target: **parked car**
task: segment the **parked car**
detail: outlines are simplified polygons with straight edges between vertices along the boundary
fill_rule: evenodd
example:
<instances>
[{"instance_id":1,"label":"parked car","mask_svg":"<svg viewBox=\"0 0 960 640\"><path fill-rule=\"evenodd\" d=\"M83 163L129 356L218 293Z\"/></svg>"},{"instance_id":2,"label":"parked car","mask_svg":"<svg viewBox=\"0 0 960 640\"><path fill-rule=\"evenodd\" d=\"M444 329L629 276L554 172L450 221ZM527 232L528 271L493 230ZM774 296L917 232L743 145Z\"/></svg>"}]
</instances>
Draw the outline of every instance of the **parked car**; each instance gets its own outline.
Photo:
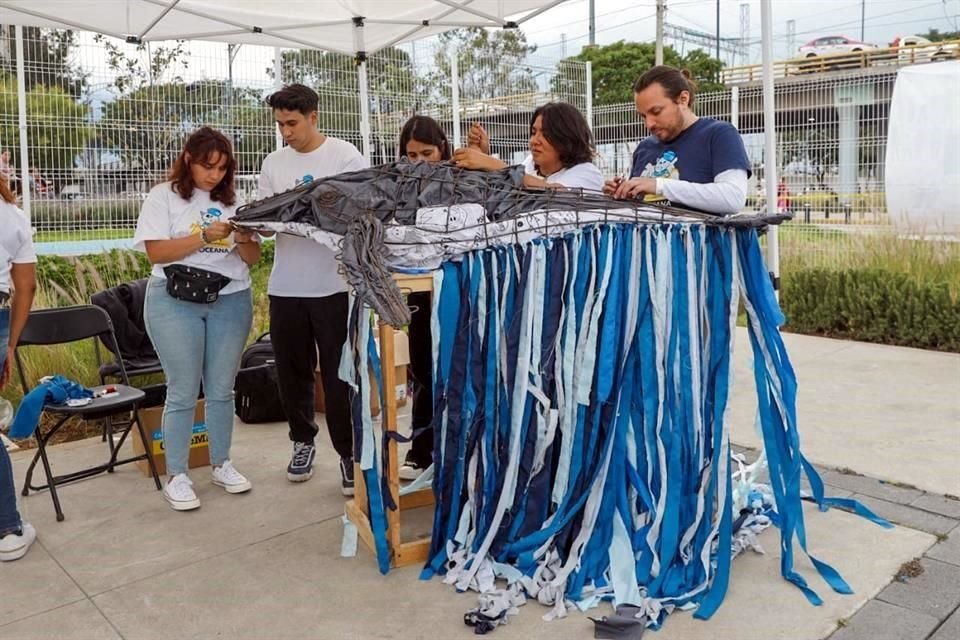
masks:
<instances>
[{"instance_id":1,"label":"parked car","mask_svg":"<svg viewBox=\"0 0 960 640\"><path fill-rule=\"evenodd\" d=\"M812 40L799 48L800 55L805 58L809 58L835 54L850 53L873 50L878 49L877 45L858 41L845 36L827 36Z\"/></svg>"},{"instance_id":2,"label":"parked car","mask_svg":"<svg viewBox=\"0 0 960 640\"><path fill-rule=\"evenodd\" d=\"M960 57L960 44L953 42L933 42L923 36L912 35L895 38L889 45L896 53L899 64L910 64L918 62L940 61Z\"/></svg>"},{"instance_id":3,"label":"parked car","mask_svg":"<svg viewBox=\"0 0 960 640\"><path fill-rule=\"evenodd\" d=\"M66 200L77 200L88 199L91 195L87 192L83 191L81 185L75 184L69 184L64 186L60 193L60 198Z\"/></svg>"}]
</instances>

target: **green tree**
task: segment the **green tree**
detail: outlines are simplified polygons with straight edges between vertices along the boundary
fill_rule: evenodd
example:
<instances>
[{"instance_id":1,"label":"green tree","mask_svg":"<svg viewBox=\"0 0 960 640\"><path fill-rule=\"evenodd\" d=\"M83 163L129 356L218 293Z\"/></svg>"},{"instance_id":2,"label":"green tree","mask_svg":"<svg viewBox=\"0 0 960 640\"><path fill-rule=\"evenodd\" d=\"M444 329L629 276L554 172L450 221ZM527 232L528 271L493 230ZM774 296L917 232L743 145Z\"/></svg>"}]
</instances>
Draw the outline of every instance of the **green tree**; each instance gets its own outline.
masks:
<instances>
[{"instance_id":1,"label":"green tree","mask_svg":"<svg viewBox=\"0 0 960 640\"><path fill-rule=\"evenodd\" d=\"M933 42L937 42L951 40L960 40L960 31L953 31L941 32L935 28L930 28L926 34L922 36Z\"/></svg>"},{"instance_id":2,"label":"green tree","mask_svg":"<svg viewBox=\"0 0 960 640\"><path fill-rule=\"evenodd\" d=\"M81 97L86 86L87 75L70 57L76 43L76 34L71 30L58 30L33 27L22 27L23 31L25 85L28 92L38 85L57 88L76 100ZM0 73L16 76L16 58L15 31L12 26L0 27L0 50L8 55L0 54Z\"/></svg>"},{"instance_id":3,"label":"green tree","mask_svg":"<svg viewBox=\"0 0 960 640\"><path fill-rule=\"evenodd\" d=\"M100 145L117 153L128 167L147 170L158 179L173 162L188 134L199 126L209 125L219 129L234 139L236 151L241 156L241 171L254 171L263 156L273 148L273 139L256 133L270 127L270 117L259 93L250 89L231 87L223 80L206 80L188 84L177 82L145 85L105 105L96 129Z\"/></svg>"},{"instance_id":4,"label":"green tree","mask_svg":"<svg viewBox=\"0 0 960 640\"><path fill-rule=\"evenodd\" d=\"M306 50L284 51L281 61L281 77L284 84L301 83L313 88L319 95L319 126L321 130L345 134L358 131L360 119L359 88L357 65L353 56L328 51ZM421 87L416 83L416 77L409 54L400 49L391 47L369 55L367 62L367 80L371 115L409 112L420 100ZM269 67L266 73L272 78L275 72Z\"/></svg>"},{"instance_id":5,"label":"green tree","mask_svg":"<svg viewBox=\"0 0 960 640\"><path fill-rule=\"evenodd\" d=\"M528 56L536 51L536 46L528 44L524 32L515 29L491 30L478 27L473 27L445 32L439 36L439 45L434 54L434 71L428 75L426 89L428 93L443 102L450 102L451 54L457 53L459 59L460 99L465 102L534 92L538 89L534 72L527 62Z\"/></svg>"},{"instance_id":6,"label":"green tree","mask_svg":"<svg viewBox=\"0 0 960 640\"><path fill-rule=\"evenodd\" d=\"M182 83L183 79L180 73L189 66L184 40L176 40L172 44L164 46L154 45L148 48L146 43L141 43L131 52L124 45L109 37L98 34L93 37L102 49L108 66L113 72L112 84L120 94L138 89L147 84L152 84L157 82Z\"/></svg>"},{"instance_id":7,"label":"green tree","mask_svg":"<svg viewBox=\"0 0 960 640\"><path fill-rule=\"evenodd\" d=\"M37 167L44 176L59 174L74 167L75 158L85 147L93 134L88 122L89 109L86 105L76 102L64 89L35 84L26 95L26 112L28 125L29 161L31 167ZM19 175L20 155L18 121L17 80L13 76L2 74L0 78L0 138L11 152L13 161Z\"/></svg>"},{"instance_id":8,"label":"green tree","mask_svg":"<svg viewBox=\"0 0 960 640\"><path fill-rule=\"evenodd\" d=\"M606 46L585 48L570 60L592 63L593 98L595 105L617 104L633 101L633 85L637 78L655 65L655 44L619 41ZM671 46L665 46L664 51L664 63L689 70L699 87L698 92L708 92L722 89L723 85L716 82L722 63L703 51L696 49L682 56ZM554 93L562 93L567 90L563 76L556 76L553 85Z\"/></svg>"},{"instance_id":9,"label":"green tree","mask_svg":"<svg viewBox=\"0 0 960 640\"><path fill-rule=\"evenodd\" d=\"M142 43L132 50L115 40L98 34L94 39L102 47L106 62L113 73L112 86L119 95L116 99L103 105L101 117L96 126L97 146L118 155L127 169L149 170L152 179L160 178L172 162L180 148L186 133L198 120L202 121L210 103L222 109L222 83L203 82L186 85L180 73L188 66L184 41L176 41L172 45L148 47Z\"/></svg>"}]
</instances>

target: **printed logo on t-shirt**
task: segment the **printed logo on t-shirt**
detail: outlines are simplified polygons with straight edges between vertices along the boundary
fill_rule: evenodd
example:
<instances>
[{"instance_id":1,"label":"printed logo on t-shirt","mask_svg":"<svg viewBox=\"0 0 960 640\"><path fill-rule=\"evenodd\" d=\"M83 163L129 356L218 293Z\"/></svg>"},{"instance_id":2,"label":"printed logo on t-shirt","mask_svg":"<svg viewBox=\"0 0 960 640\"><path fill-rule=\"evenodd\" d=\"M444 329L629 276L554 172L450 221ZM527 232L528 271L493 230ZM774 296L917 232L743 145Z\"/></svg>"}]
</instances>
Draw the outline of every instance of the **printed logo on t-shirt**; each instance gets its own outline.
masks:
<instances>
[{"instance_id":1,"label":"printed logo on t-shirt","mask_svg":"<svg viewBox=\"0 0 960 640\"><path fill-rule=\"evenodd\" d=\"M677 154L671 150L666 150L660 155L655 163L648 163L644 168L640 175L642 177L655 178L676 179L680 178L679 170L676 166L678 159ZM647 194L643 200L648 202L659 201L665 201L667 198L653 194Z\"/></svg>"},{"instance_id":2,"label":"printed logo on t-shirt","mask_svg":"<svg viewBox=\"0 0 960 640\"><path fill-rule=\"evenodd\" d=\"M298 179L296 186L300 186L306 184L308 184L314 181L314 177L310 174L305 174L299 181Z\"/></svg>"},{"instance_id":3,"label":"printed logo on t-shirt","mask_svg":"<svg viewBox=\"0 0 960 640\"><path fill-rule=\"evenodd\" d=\"M198 233L203 229L208 228L212 223L220 221L222 215L222 211L215 207L212 207L200 212L200 222L191 224L191 233ZM224 254L230 252L229 236L225 238L211 242L200 249L200 253L205 253Z\"/></svg>"}]
</instances>

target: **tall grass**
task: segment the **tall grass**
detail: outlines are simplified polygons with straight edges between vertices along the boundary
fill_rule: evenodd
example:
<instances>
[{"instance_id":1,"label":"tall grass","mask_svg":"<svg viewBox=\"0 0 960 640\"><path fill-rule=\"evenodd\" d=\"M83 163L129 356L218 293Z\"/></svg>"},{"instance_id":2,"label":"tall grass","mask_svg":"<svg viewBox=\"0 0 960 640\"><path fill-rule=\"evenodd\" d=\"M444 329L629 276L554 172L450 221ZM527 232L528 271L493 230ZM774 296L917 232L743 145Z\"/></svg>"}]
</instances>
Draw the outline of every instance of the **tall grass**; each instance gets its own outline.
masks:
<instances>
[{"instance_id":1,"label":"tall grass","mask_svg":"<svg viewBox=\"0 0 960 640\"><path fill-rule=\"evenodd\" d=\"M90 296L97 292L121 283L144 277L149 271L149 266L143 258L131 252L113 251L102 255L68 258L41 255L38 259L38 288L34 303L34 309L89 304ZM86 340L64 345L22 347L20 353L26 374L28 387L32 387L41 376L59 374L87 385L98 384L96 357L92 340ZM10 383L1 394L16 405L22 395L20 380L15 371Z\"/></svg>"},{"instance_id":2,"label":"tall grass","mask_svg":"<svg viewBox=\"0 0 960 640\"><path fill-rule=\"evenodd\" d=\"M87 304L94 293L134 280L146 277L150 271L150 264L141 252L113 250L101 254L71 258L52 256L40 256L38 260L38 289L34 304L35 309ZM76 343L46 347L34 346L21 348L21 357L28 375L27 385L32 387L41 376L59 374L88 386L99 383L96 356L91 339ZM264 244L262 259L251 270L253 286L254 319L250 335L250 341L267 331L269 326L269 305L266 290L273 258L273 241ZM17 406L22 396L22 388L15 372L11 382L0 394ZM110 353L101 348L101 354L106 358L111 358Z\"/></svg>"},{"instance_id":3,"label":"tall grass","mask_svg":"<svg viewBox=\"0 0 960 640\"><path fill-rule=\"evenodd\" d=\"M888 229L845 231L791 223L781 228L781 272L786 278L792 272L814 269L847 270L853 269L880 270L903 275L919 285L940 284L947 286L954 300L960 299L960 242L942 238L928 239L919 234L897 234Z\"/></svg>"},{"instance_id":4,"label":"tall grass","mask_svg":"<svg viewBox=\"0 0 960 640\"><path fill-rule=\"evenodd\" d=\"M937 350L960 351L960 242L925 238L921 235L898 235L889 231L857 232L825 231L821 228L787 225L782 230L781 274L782 278L781 303L787 317L786 330L849 339Z\"/></svg>"}]
</instances>

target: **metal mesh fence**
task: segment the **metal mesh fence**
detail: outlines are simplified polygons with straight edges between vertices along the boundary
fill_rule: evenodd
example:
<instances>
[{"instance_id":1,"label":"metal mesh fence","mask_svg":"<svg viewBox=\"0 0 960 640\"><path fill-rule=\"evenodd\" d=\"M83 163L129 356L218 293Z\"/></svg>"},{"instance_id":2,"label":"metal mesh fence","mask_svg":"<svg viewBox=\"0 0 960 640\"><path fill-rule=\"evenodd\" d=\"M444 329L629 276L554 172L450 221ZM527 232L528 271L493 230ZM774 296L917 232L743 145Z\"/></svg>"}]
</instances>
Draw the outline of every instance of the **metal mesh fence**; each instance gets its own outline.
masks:
<instances>
[{"instance_id":1,"label":"metal mesh fence","mask_svg":"<svg viewBox=\"0 0 960 640\"><path fill-rule=\"evenodd\" d=\"M303 82L320 93L320 128L362 148L360 93L356 61L348 55L310 50L289 50L199 42L167 42L133 45L88 33L24 28L26 101L30 168L21 176L16 72L12 28L0 31L0 166L20 193L29 188L30 214L40 241L129 238L146 191L162 179L189 131L204 123L220 128L234 140L239 161L238 190L245 199L253 199L262 158L278 145L272 116L263 98L280 83ZM451 34L389 48L371 55L367 62L370 120L370 157L374 165L396 159L399 128L415 112L435 116L454 142L465 143L468 126L479 121L491 135L491 150L508 162L520 162L527 153L530 115L537 106L551 100L566 100L587 113L593 124L601 170L608 176L627 174L635 145L646 133L632 103L593 106L589 98L588 68L582 63L539 58L522 40L509 41L509 32L487 33L483 47L468 46L478 33ZM888 113L896 71L895 65L875 65L870 68L792 75L777 79L778 205L797 214L793 226L810 225L805 234L815 239L820 229L874 229L887 223L882 183ZM753 166L748 207L764 207L762 90L748 74L726 91L696 96L697 113L734 122L741 131ZM833 241L822 244L827 258L843 244Z\"/></svg>"},{"instance_id":2,"label":"metal mesh fence","mask_svg":"<svg viewBox=\"0 0 960 640\"><path fill-rule=\"evenodd\" d=\"M263 99L279 85L299 81L318 90L320 130L362 147L359 73L353 56L314 50L277 50L258 46L176 41L136 45L90 33L24 28L28 160L27 180L21 176L18 95L13 27L6 27L0 33L0 167L24 201L40 242L119 238L131 236L139 209L150 187L163 179L190 131L204 124L221 129L233 140L238 159L237 190L247 200L255 198L257 177L263 158L278 145L274 122ZM526 149L531 110L549 99L565 99L584 109L588 106L585 67L582 63L536 59L523 41L497 33L482 48L488 55L456 58L464 38L478 38L476 32L398 45L373 54L367 60L371 163L396 160L399 131L407 118L418 113L436 117L454 140L463 139L470 122L479 121L491 127L493 150L510 160Z\"/></svg>"}]
</instances>

